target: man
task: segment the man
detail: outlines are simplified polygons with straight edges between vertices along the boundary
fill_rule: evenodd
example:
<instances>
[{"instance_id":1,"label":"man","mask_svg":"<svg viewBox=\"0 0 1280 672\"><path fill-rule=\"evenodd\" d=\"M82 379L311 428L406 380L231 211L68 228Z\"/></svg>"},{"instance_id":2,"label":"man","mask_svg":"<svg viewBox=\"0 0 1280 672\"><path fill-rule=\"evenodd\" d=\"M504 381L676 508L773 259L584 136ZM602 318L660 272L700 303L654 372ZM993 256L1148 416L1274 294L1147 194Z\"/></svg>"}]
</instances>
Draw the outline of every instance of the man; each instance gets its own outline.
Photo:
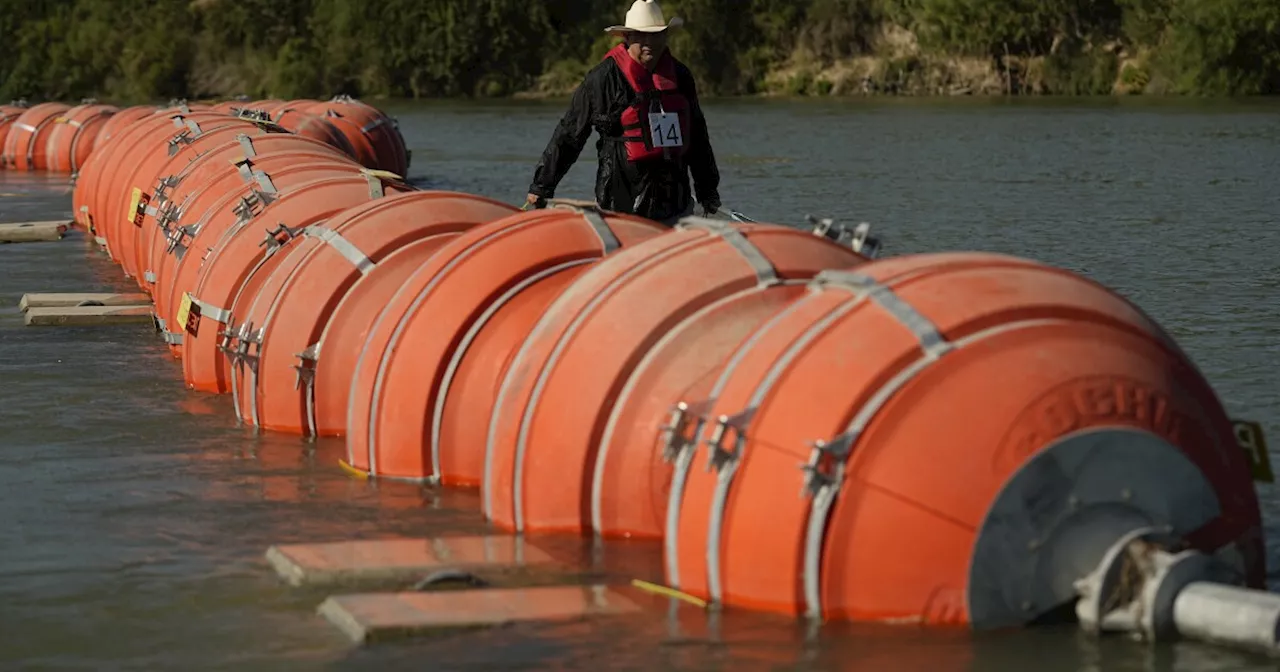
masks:
<instances>
[{"instance_id":1,"label":"man","mask_svg":"<svg viewBox=\"0 0 1280 672\"><path fill-rule=\"evenodd\" d=\"M599 162L595 188L596 202L604 209L646 217L670 225L692 212L694 199L703 206L703 214L713 214L721 205L718 193L719 175L691 72L667 51L667 30L684 24L678 16L664 22L663 12L655 0L636 0L626 15L624 25L607 27L606 32L621 34L623 41L586 75L542 155L527 196L527 206L541 207L579 156L593 129L599 132L597 147ZM691 196L689 180L691 173L696 192Z\"/></svg>"}]
</instances>

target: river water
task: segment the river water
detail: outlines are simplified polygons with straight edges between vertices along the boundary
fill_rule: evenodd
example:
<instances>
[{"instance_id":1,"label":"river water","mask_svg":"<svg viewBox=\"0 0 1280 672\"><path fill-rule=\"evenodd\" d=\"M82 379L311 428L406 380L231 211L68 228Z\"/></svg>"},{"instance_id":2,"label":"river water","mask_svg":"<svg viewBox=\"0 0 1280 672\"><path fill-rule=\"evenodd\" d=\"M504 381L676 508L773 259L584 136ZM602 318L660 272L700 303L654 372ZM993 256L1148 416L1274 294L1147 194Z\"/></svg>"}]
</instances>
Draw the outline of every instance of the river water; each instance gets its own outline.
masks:
<instances>
[{"instance_id":1,"label":"river water","mask_svg":"<svg viewBox=\"0 0 1280 672\"><path fill-rule=\"evenodd\" d=\"M1273 670L1260 658L1191 643L1152 649L1117 638L1094 641L1067 627L980 636L902 628L833 628L814 640L792 621L729 613L714 623L690 615L629 617L590 624L519 626L391 646L355 649L314 612L325 591L287 589L261 559L269 544L476 531L482 527L475 495L355 481L336 468L341 443L306 444L293 437L257 436L237 426L228 399L184 391L180 369L146 327L75 329L24 328L16 304L25 291L136 291L113 264L77 235L59 243L0 246L0 654L2 669L671 669L854 669L880 671ZM1172 332L1210 379L1233 416L1259 420L1275 435L1280 423L1280 108L1271 103L915 101L707 103L707 112L723 178L723 203L762 221L802 224L805 213L871 223L891 253L976 248L1031 257L1087 274L1131 298ZM524 197L534 164L561 111L560 103L390 104L414 153L411 174L430 188L458 189L517 203ZM62 181L0 173L0 222L70 217L70 192ZM590 198L594 167L593 139L558 195ZM1280 524L1276 486L1260 484L1274 573Z\"/></svg>"}]
</instances>

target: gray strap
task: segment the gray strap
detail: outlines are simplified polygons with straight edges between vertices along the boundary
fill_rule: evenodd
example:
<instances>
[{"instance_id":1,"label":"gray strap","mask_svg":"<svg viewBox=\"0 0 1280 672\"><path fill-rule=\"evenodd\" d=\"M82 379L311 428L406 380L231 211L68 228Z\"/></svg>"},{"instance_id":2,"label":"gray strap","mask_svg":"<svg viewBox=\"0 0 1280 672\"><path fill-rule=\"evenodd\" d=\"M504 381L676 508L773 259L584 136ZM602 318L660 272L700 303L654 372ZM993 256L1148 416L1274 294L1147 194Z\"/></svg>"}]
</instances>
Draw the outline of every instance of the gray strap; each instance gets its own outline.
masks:
<instances>
[{"instance_id":1,"label":"gray strap","mask_svg":"<svg viewBox=\"0 0 1280 672\"><path fill-rule=\"evenodd\" d=\"M920 343L921 349L932 358L940 356L955 347L941 333L933 323L895 293L887 286L866 275L852 271L831 269L823 271L816 276L815 282L824 285L842 287L867 296L914 334Z\"/></svg>"},{"instance_id":2,"label":"gray strap","mask_svg":"<svg viewBox=\"0 0 1280 672\"><path fill-rule=\"evenodd\" d=\"M193 297L191 297L192 303L200 307L201 316L206 317L220 323L226 324L231 317L231 311L208 303Z\"/></svg>"},{"instance_id":3,"label":"gray strap","mask_svg":"<svg viewBox=\"0 0 1280 672\"><path fill-rule=\"evenodd\" d=\"M701 217L687 217L680 220L677 228L686 229L690 228L706 230L721 237L740 254L756 274L758 284L763 285L775 283L779 280L776 270L771 261L752 243L742 233L739 227L733 223Z\"/></svg>"},{"instance_id":4,"label":"gray strap","mask_svg":"<svg viewBox=\"0 0 1280 672\"><path fill-rule=\"evenodd\" d=\"M353 244L338 233L330 229L316 225L306 227L303 231L305 235L319 239L331 246L340 254L354 265L361 274L366 274L373 269L375 263Z\"/></svg>"},{"instance_id":5,"label":"gray strap","mask_svg":"<svg viewBox=\"0 0 1280 672\"><path fill-rule=\"evenodd\" d=\"M246 184L254 181L254 173L251 160L247 157L234 163L235 168L242 179Z\"/></svg>"},{"instance_id":6,"label":"gray strap","mask_svg":"<svg viewBox=\"0 0 1280 672\"><path fill-rule=\"evenodd\" d=\"M241 147L245 158L251 158L257 156L256 151L252 142L252 138L245 134L238 134L237 140Z\"/></svg>"},{"instance_id":7,"label":"gray strap","mask_svg":"<svg viewBox=\"0 0 1280 672\"><path fill-rule=\"evenodd\" d=\"M173 332L165 330L164 331L162 326L162 337L165 343L171 345L181 345L184 341L184 334L181 332Z\"/></svg>"},{"instance_id":8,"label":"gray strap","mask_svg":"<svg viewBox=\"0 0 1280 672\"><path fill-rule=\"evenodd\" d=\"M386 118L381 116L367 124L361 128L362 133L368 133L386 123Z\"/></svg>"},{"instance_id":9,"label":"gray strap","mask_svg":"<svg viewBox=\"0 0 1280 672\"><path fill-rule=\"evenodd\" d=\"M144 272L144 281L154 284L157 280L156 274L152 271L149 270Z\"/></svg>"},{"instance_id":10,"label":"gray strap","mask_svg":"<svg viewBox=\"0 0 1280 672\"><path fill-rule=\"evenodd\" d=\"M271 179L266 173L260 170L254 170L253 173L254 179L258 184L262 192L269 194L277 194L278 192Z\"/></svg>"},{"instance_id":11,"label":"gray strap","mask_svg":"<svg viewBox=\"0 0 1280 672\"><path fill-rule=\"evenodd\" d=\"M15 123L14 126L23 130L30 132L36 132L37 128L27 123Z\"/></svg>"},{"instance_id":12,"label":"gray strap","mask_svg":"<svg viewBox=\"0 0 1280 672\"><path fill-rule=\"evenodd\" d=\"M601 241L604 254L608 254L620 248L621 244L619 240L606 221L599 210L595 208L583 208L582 213L583 217L594 230Z\"/></svg>"},{"instance_id":13,"label":"gray strap","mask_svg":"<svg viewBox=\"0 0 1280 672\"><path fill-rule=\"evenodd\" d=\"M370 199L378 199L385 196L384 186L381 178L365 171L364 175L369 185L369 193Z\"/></svg>"}]
</instances>

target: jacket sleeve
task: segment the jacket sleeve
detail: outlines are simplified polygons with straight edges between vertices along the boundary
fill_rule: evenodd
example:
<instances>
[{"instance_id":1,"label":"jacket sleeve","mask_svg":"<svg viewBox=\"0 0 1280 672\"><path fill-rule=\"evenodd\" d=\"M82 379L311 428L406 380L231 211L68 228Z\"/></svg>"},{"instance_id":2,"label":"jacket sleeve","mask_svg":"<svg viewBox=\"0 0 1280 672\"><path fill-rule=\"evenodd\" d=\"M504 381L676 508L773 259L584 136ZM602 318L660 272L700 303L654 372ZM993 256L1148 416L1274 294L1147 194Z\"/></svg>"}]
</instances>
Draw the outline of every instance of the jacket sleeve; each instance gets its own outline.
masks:
<instances>
[{"instance_id":1,"label":"jacket sleeve","mask_svg":"<svg viewBox=\"0 0 1280 672\"><path fill-rule=\"evenodd\" d=\"M705 118L699 103L694 78L686 68L683 73L690 107L691 136L685 159L694 183L695 200L700 204L719 208L721 204L718 189L720 178Z\"/></svg>"},{"instance_id":2,"label":"jacket sleeve","mask_svg":"<svg viewBox=\"0 0 1280 672\"><path fill-rule=\"evenodd\" d=\"M556 127L534 171L534 177L528 192L544 198L554 197L557 186L578 158L593 130L592 121L596 115L597 100L601 97L598 70L589 73L572 97L568 109Z\"/></svg>"}]
</instances>

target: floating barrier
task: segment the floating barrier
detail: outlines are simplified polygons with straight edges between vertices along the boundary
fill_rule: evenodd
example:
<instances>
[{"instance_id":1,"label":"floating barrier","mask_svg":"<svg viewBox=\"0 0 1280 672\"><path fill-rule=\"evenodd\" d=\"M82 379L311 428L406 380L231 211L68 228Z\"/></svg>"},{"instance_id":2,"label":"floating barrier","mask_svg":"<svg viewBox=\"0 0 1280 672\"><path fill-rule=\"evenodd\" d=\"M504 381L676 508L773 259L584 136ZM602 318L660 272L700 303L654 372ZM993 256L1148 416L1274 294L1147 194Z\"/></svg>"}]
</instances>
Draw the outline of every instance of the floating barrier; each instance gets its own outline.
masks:
<instances>
[{"instance_id":1,"label":"floating barrier","mask_svg":"<svg viewBox=\"0 0 1280 672\"><path fill-rule=\"evenodd\" d=\"M78 170L80 133L91 146L75 184L76 217L154 300L153 317L193 389L231 394L240 420L264 430L347 437L344 467L355 476L479 486L484 516L506 531L649 539L662 548L666 591L690 603L775 612L822 621L921 623L988 629L1034 624L1072 606L1088 632L1124 630L1155 640L1180 635L1276 651L1280 597L1255 591L1266 579L1260 510L1251 481L1270 472L1260 428L1230 420L1200 371L1159 326L1121 296L1076 274L1024 259L986 253L947 252L878 259L865 229L835 232L830 220L812 220L813 229L686 217L675 228L569 201L528 212L475 195L416 190L401 179L410 158L393 118L356 100L260 101L147 108L0 107L0 120L13 117L3 147L19 169ZM99 305L93 320L146 318L140 311ZM49 129L57 116L83 121L76 131Z\"/></svg>"},{"instance_id":2,"label":"floating barrier","mask_svg":"<svg viewBox=\"0 0 1280 672\"><path fill-rule=\"evenodd\" d=\"M72 174L76 173L92 153L97 138L107 121L119 111L117 107L87 102L69 110L53 120L53 127L48 137L45 150L46 162L45 169L50 172Z\"/></svg>"},{"instance_id":3,"label":"floating barrier","mask_svg":"<svg viewBox=\"0 0 1280 672\"><path fill-rule=\"evenodd\" d=\"M320 434L342 433L343 427L333 423L341 410L347 413L348 466L376 476L415 480L441 479L452 484L479 484L482 475L484 430L504 364L509 361L536 318L566 286L589 265L619 250L660 235L664 229L652 222L633 217L557 208L522 212L475 229L453 241L407 279L378 317L356 360L317 364L317 416ZM335 365L343 367L337 381L351 379L349 401L327 393L331 386L325 378ZM467 398L462 405L449 397L460 394Z\"/></svg>"},{"instance_id":4,"label":"floating barrier","mask_svg":"<svg viewBox=\"0 0 1280 672\"><path fill-rule=\"evenodd\" d=\"M732 224L714 220L688 220L675 231L615 255L585 273L549 307L521 347L500 386L485 443L484 514L502 528L518 531L582 532L593 528L593 519L611 532L619 526L594 507L651 507L666 489L666 477L645 473L654 471L656 436L637 442L642 454L636 458L620 452L606 455L608 463L596 468L597 449L613 404L635 367L658 342L707 307L737 294L811 278L823 269L847 267L864 261L852 250L805 231L772 225ZM601 492L592 492L598 472Z\"/></svg>"},{"instance_id":5,"label":"floating barrier","mask_svg":"<svg viewBox=\"0 0 1280 672\"><path fill-rule=\"evenodd\" d=\"M229 377L237 375L248 362L245 356L250 345L256 346L260 338L259 327L230 312L237 296L241 294L247 282L265 277L279 259L274 254L285 242L310 226L354 205L381 198L388 193L411 190L407 185L378 175L335 167L331 176L316 178L284 191L258 214L258 222L271 222L275 225L263 235L265 227L251 226L246 222L228 229L204 258L193 291L187 292L186 311L180 310L179 315L191 314L191 325L184 336L182 358L187 385L194 389L223 392L236 390ZM230 365L222 355L230 355ZM179 317L177 323L189 322Z\"/></svg>"},{"instance_id":6,"label":"floating barrier","mask_svg":"<svg viewBox=\"0 0 1280 672\"><path fill-rule=\"evenodd\" d=\"M26 103L15 102L15 104L5 105L0 105L0 169L7 168L6 163L3 159L2 149L6 146L8 134L14 123L27 109Z\"/></svg>"},{"instance_id":7,"label":"floating barrier","mask_svg":"<svg viewBox=\"0 0 1280 672\"><path fill-rule=\"evenodd\" d=\"M271 202L302 184L326 177L356 175L361 167L338 156L295 155L288 150L276 155L261 158L262 168L255 168L247 180L242 178L205 210L195 213L189 223L173 229L167 254L162 257L153 295L157 297L158 320L169 327L164 335L179 357L184 356L185 333L197 329L201 321L191 322L178 318L185 294L195 292L205 261L222 239L247 226L257 226L255 240L262 242L269 227L255 220ZM200 304L194 304L199 317L204 309Z\"/></svg>"},{"instance_id":8,"label":"floating barrier","mask_svg":"<svg viewBox=\"0 0 1280 672\"><path fill-rule=\"evenodd\" d=\"M147 259L146 267L152 275L143 274L144 287L157 296L157 307L166 308L171 286L166 280L175 255L182 251L198 231L205 215L234 192L245 198L261 200L270 198L274 187L269 177L281 170L317 163L357 166L334 148L312 140L291 135L256 130L249 133L236 133L233 142L224 142L183 166L178 171L158 180L152 204L145 213L141 229L151 234L140 237L143 242L139 256Z\"/></svg>"},{"instance_id":9,"label":"floating barrier","mask_svg":"<svg viewBox=\"0 0 1280 672\"><path fill-rule=\"evenodd\" d=\"M373 107L347 96L338 96L328 101L303 104L298 100L290 104L305 112L323 116L345 135L356 152L357 159L362 165L392 172L399 175L406 175L411 158L395 119Z\"/></svg>"},{"instance_id":10,"label":"floating barrier","mask_svg":"<svg viewBox=\"0 0 1280 672\"><path fill-rule=\"evenodd\" d=\"M54 128L56 119L69 110L70 106L63 103L41 103L24 110L11 124L3 146L3 154L0 158L0 163L10 169L28 171L43 170L47 169L47 141Z\"/></svg>"},{"instance_id":11,"label":"floating barrier","mask_svg":"<svg viewBox=\"0 0 1280 672\"><path fill-rule=\"evenodd\" d=\"M323 332L339 302L352 290L362 295L371 290L352 288L357 283L374 285L391 278L388 288L395 289L403 279L397 271L379 272L378 266L392 254L404 251L411 254L398 264L406 269L421 264L453 239L474 226L497 219L514 211L511 206L477 196L444 192L411 192L394 194L342 211L323 224L305 228L273 252L275 267L268 277L261 271L255 273L256 283L245 283L231 310L258 335L244 358L253 358L239 381L237 410L242 420L265 429L300 434L312 427L310 385L300 389L299 372L315 368L324 347ZM360 350L337 347L333 356L357 355ZM373 307L385 304L367 297L355 305ZM347 323L357 325L367 321L350 318ZM335 389L348 388L348 381Z\"/></svg>"}]
</instances>

